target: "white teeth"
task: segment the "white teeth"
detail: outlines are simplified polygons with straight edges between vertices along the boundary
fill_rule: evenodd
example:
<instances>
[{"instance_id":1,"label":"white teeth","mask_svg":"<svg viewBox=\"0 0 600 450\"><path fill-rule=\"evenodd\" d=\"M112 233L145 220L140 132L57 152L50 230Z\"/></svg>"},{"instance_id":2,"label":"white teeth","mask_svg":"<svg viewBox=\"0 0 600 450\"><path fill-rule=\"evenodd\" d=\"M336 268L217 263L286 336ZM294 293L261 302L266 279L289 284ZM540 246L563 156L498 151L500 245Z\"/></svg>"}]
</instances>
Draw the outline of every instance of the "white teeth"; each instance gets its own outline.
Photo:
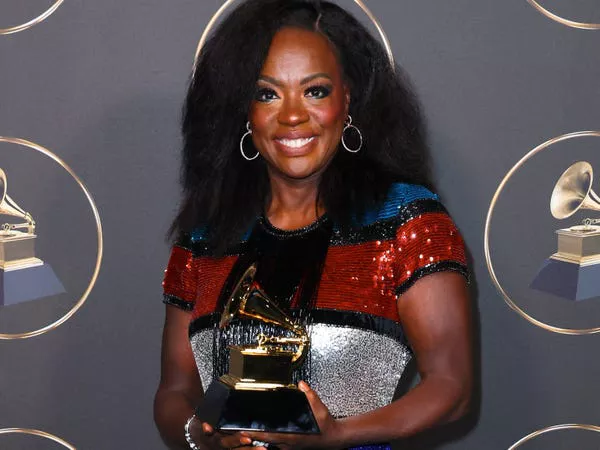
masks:
<instances>
[{"instance_id":1,"label":"white teeth","mask_svg":"<svg viewBox=\"0 0 600 450\"><path fill-rule=\"evenodd\" d=\"M279 139L279 142L288 147L293 148L298 148L302 147L306 145L313 140L314 140L314 136L309 138L291 139Z\"/></svg>"}]
</instances>

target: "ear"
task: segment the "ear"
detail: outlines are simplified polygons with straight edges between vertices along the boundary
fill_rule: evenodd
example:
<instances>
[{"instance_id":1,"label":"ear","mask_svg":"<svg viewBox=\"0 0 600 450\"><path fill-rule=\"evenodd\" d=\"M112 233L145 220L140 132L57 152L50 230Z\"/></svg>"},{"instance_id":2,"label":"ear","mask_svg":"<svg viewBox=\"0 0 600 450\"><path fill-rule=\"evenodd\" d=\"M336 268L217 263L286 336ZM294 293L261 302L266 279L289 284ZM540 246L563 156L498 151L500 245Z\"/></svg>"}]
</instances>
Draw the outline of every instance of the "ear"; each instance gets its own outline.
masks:
<instances>
[{"instance_id":1,"label":"ear","mask_svg":"<svg viewBox=\"0 0 600 450\"><path fill-rule=\"evenodd\" d=\"M348 116L349 112L349 109L351 98L350 90L347 84L344 84L345 107L345 116Z\"/></svg>"}]
</instances>

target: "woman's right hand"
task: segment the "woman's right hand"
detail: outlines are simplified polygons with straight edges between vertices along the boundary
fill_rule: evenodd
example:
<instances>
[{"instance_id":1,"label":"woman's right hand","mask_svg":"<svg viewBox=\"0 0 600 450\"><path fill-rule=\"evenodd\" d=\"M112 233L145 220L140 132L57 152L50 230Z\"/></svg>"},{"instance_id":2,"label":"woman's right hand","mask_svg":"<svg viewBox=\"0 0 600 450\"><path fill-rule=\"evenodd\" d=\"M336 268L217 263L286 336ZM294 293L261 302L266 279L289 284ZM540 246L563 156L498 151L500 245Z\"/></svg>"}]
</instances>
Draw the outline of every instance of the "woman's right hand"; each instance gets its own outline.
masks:
<instances>
[{"instance_id":1,"label":"woman's right hand","mask_svg":"<svg viewBox=\"0 0 600 450\"><path fill-rule=\"evenodd\" d=\"M196 444L200 450L216 450L231 449L235 448L237 450L252 449L252 439L242 432L231 433L222 433L214 430L209 424L194 420L192 423L192 430L191 428L192 439Z\"/></svg>"}]
</instances>

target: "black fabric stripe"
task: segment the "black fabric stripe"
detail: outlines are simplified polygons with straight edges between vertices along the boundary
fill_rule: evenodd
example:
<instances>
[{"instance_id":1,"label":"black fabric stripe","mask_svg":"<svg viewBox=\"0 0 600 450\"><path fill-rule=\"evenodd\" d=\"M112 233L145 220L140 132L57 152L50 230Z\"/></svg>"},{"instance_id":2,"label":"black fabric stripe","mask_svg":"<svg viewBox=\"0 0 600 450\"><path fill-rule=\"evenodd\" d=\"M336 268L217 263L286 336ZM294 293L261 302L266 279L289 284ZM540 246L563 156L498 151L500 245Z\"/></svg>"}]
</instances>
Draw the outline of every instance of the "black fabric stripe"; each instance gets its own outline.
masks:
<instances>
[{"instance_id":1,"label":"black fabric stripe","mask_svg":"<svg viewBox=\"0 0 600 450\"><path fill-rule=\"evenodd\" d=\"M470 273L466 265L459 262L446 260L431 264L420 268L415 271L409 279L395 289L396 295L401 295L405 292L417 281L425 276L435 273L447 271L454 271L460 273L466 278L468 283L470 280Z\"/></svg>"},{"instance_id":2,"label":"black fabric stripe","mask_svg":"<svg viewBox=\"0 0 600 450\"><path fill-rule=\"evenodd\" d=\"M191 252L194 257L211 256L215 255L213 247L209 246L206 240L202 240L194 241L190 235L185 235L176 242L175 245ZM247 241L243 241L227 249L222 256L233 256L238 255L244 252L247 246Z\"/></svg>"},{"instance_id":3,"label":"black fabric stripe","mask_svg":"<svg viewBox=\"0 0 600 450\"><path fill-rule=\"evenodd\" d=\"M332 237L331 244L335 246L358 244L370 241L395 239L398 228L413 219L427 213L436 213L440 212L447 213L446 209L438 200L432 199L420 199L412 202L402 207L399 211L397 215L386 219L376 221L370 224L358 227L347 231L335 230Z\"/></svg>"},{"instance_id":4,"label":"black fabric stripe","mask_svg":"<svg viewBox=\"0 0 600 450\"><path fill-rule=\"evenodd\" d=\"M392 338L408 346L407 341L402 328L400 324L392 320L378 316L359 312L342 310L322 309L313 309L309 314L311 323L326 324L343 327L356 328L375 332ZM220 314L214 313L197 318L190 323L189 333L190 337L201 331L213 328L218 321Z\"/></svg>"},{"instance_id":5,"label":"black fabric stripe","mask_svg":"<svg viewBox=\"0 0 600 450\"><path fill-rule=\"evenodd\" d=\"M163 294L163 303L175 306L186 311L192 311L194 307L193 302L186 301L180 298L173 295Z\"/></svg>"},{"instance_id":6,"label":"black fabric stripe","mask_svg":"<svg viewBox=\"0 0 600 450\"><path fill-rule=\"evenodd\" d=\"M217 324L220 317L220 313L213 313L206 315L202 316L195 319L190 323L189 330L189 335L190 337L196 334L201 331L213 328Z\"/></svg>"}]
</instances>

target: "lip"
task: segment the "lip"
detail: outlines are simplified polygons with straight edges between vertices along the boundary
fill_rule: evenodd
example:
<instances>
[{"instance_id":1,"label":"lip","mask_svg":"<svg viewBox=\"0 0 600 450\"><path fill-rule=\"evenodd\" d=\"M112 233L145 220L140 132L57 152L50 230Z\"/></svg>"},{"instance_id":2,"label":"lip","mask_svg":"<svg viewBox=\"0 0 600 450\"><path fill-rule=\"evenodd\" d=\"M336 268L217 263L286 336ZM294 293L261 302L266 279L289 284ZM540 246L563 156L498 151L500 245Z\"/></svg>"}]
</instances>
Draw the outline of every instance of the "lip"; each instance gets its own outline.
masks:
<instances>
[{"instance_id":1,"label":"lip","mask_svg":"<svg viewBox=\"0 0 600 450\"><path fill-rule=\"evenodd\" d=\"M289 134L285 136L279 136L274 139L275 144L278 149L283 153L288 156L302 156L310 152L318 140L318 136L311 134ZM285 145L282 141L285 140L294 140L297 139L311 139L306 144L300 147L293 147Z\"/></svg>"}]
</instances>

